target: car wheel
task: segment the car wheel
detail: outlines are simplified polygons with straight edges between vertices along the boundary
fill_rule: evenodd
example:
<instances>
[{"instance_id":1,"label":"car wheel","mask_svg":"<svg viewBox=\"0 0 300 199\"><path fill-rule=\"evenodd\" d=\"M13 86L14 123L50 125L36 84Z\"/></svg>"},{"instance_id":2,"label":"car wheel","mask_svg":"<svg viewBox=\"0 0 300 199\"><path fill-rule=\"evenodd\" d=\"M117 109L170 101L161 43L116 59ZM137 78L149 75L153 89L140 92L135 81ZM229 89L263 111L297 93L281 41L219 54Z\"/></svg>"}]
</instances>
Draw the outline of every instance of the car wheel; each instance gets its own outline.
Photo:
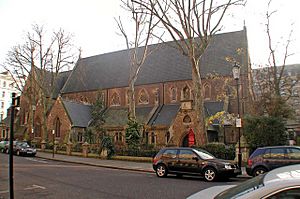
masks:
<instances>
[{"instance_id":1,"label":"car wheel","mask_svg":"<svg viewBox=\"0 0 300 199\"><path fill-rule=\"evenodd\" d=\"M255 168L253 172L253 176L257 176L263 174L267 172L267 169L263 167L257 167L259 168Z\"/></svg>"},{"instance_id":2,"label":"car wheel","mask_svg":"<svg viewBox=\"0 0 300 199\"><path fill-rule=\"evenodd\" d=\"M19 156L20 156L20 151L18 151L20 150L16 151L16 155Z\"/></svg>"},{"instance_id":3,"label":"car wheel","mask_svg":"<svg viewBox=\"0 0 300 199\"><path fill-rule=\"evenodd\" d=\"M215 180L217 176L216 170L215 169L211 167L208 167L204 169L204 178L205 180L210 182Z\"/></svg>"},{"instance_id":4,"label":"car wheel","mask_svg":"<svg viewBox=\"0 0 300 199\"><path fill-rule=\"evenodd\" d=\"M166 177L167 175L167 169L165 165L161 164L160 163L157 167L156 171L156 175L159 177Z\"/></svg>"},{"instance_id":5,"label":"car wheel","mask_svg":"<svg viewBox=\"0 0 300 199\"><path fill-rule=\"evenodd\" d=\"M5 153L8 154L9 154L9 149L6 149Z\"/></svg>"}]
</instances>

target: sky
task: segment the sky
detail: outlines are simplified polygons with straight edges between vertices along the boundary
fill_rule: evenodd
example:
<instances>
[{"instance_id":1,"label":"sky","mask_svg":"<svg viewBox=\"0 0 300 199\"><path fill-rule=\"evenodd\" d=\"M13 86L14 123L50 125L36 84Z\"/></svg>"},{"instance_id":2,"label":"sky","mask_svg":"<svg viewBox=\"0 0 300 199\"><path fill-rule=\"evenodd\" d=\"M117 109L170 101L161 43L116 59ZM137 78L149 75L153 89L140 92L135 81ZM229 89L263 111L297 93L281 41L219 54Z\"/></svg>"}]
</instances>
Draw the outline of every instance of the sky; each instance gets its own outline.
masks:
<instances>
[{"instance_id":1,"label":"sky","mask_svg":"<svg viewBox=\"0 0 300 199\"><path fill-rule=\"evenodd\" d=\"M0 64L4 64L7 52L14 46L23 43L26 33L32 29L32 24L38 24L43 25L49 31L56 30L61 28L73 34L73 43L82 49L82 57L86 57L125 49L126 47L124 38L117 33L118 29L114 17L122 16L125 25L128 16L120 6L121 0L18 0L0 0ZM269 52L265 27L267 6L268 0L249 0L244 8L235 8L231 9L222 24L223 28L222 32L238 31L243 29L244 24L246 25L251 62L253 67L264 65L268 62L268 56ZM282 64L283 59L281 49L285 44L291 30L293 30L289 52L291 55L287 60L287 64L293 64L300 63L300 14L299 10L300 0L273 0L270 9L272 11L277 10L271 19L271 32L273 43L276 48L278 64Z\"/></svg>"}]
</instances>

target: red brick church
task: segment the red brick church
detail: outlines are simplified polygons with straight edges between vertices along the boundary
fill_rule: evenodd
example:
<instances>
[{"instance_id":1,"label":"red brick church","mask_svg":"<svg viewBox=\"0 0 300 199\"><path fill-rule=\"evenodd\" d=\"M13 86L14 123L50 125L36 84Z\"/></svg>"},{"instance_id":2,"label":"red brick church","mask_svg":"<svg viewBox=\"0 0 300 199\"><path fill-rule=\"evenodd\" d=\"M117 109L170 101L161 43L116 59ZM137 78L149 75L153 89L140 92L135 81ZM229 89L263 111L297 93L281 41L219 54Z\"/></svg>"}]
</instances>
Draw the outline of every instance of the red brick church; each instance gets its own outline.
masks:
<instances>
[{"instance_id":1,"label":"red brick church","mask_svg":"<svg viewBox=\"0 0 300 199\"><path fill-rule=\"evenodd\" d=\"M24 127L23 133L28 132L31 139L38 142L51 140L54 132L55 140L62 144L68 141L75 143L84 142L84 134L91 120L91 107L100 91L104 97L105 109L105 129L113 137L116 146L125 146L125 132L128 110L128 101L127 96L129 72L128 50L113 52L79 59L75 67L72 71L60 73L57 80L57 89L51 96L53 103L47 114L47 126L48 132L44 132L41 126L42 117L39 111L39 104L35 106L33 130L24 126L29 122L28 115L31 110L29 105L24 98L21 102L19 125ZM196 117L193 107L191 68L188 58L180 53L174 46L173 42L148 46L151 49L155 49L151 55L147 57L146 62L142 67L136 83L135 91L136 99L136 113L138 122L143 124L143 142L158 147L171 145L182 146L188 146L192 140L197 145L201 145L199 129L195 123ZM205 99L204 111L207 118L219 112L236 113L236 83L232 77L233 59L241 66L240 91L240 97L242 113L247 112L249 97L249 77L250 70L246 29L239 31L219 34L215 35L200 61L203 86L203 95ZM207 126L208 142L215 142L236 143L238 139L234 126L223 126L215 122Z\"/></svg>"}]
</instances>

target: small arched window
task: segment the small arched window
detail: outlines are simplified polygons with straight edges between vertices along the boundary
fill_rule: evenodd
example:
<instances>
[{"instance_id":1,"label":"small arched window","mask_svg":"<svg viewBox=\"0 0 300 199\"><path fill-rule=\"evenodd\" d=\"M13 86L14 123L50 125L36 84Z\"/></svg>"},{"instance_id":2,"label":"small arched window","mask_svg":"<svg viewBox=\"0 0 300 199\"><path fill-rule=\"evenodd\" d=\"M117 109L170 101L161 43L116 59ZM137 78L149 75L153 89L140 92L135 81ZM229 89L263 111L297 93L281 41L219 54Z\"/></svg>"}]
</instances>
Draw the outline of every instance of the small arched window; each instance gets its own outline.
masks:
<instances>
[{"instance_id":1,"label":"small arched window","mask_svg":"<svg viewBox=\"0 0 300 199\"><path fill-rule=\"evenodd\" d=\"M169 130L166 134L166 143L167 145L170 140L170 133Z\"/></svg>"},{"instance_id":2,"label":"small arched window","mask_svg":"<svg viewBox=\"0 0 300 199\"><path fill-rule=\"evenodd\" d=\"M190 100L190 90L188 86L185 86L182 91L182 99L185 100Z\"/></svg>"},{"instance_id":3,"label":"small arched window","mask_svg":"<svg viewBox=\"0 0 300 199\"><path fill-rule=\"evenodd\" d=\"M142 89L139 94L139 98L138 103L141 104L148 104L149 102L149 96L146 90L144 89Z\"/></svg>"},{"instance_id":4,"label":"small arched window","mask_svg":"<svg viewBox=\"0 0 300 199\"><path fill-rule=\"evenodd\" d=\"M176 102L177 98L177 89L174 87L173 86L170 90L170 94L171 102Z\"/></svg>"},{"instance_id":5,"label":"small arched window","mask_svg":"<svg viewBox=\"0 0 300 199\"><path fill-rule=\"evenodd\" d=\"M190 116L186 115L183 120L183 123L187 124L191 123L191 119Z\"/></svg>"},{"instance_id":6,"label":"small arched window","mask_svg":"<svg viewBox=\"0 0 300 199\"><path fill-rule=\"evenodd\" d=\"M59 118L57 117L55 121L55 137L60 137L61 135L61 123Z\"/></svg>"},{"instance_id":7,"label":"small arched window","mask_svg":"<svg viewBox=\"0 0 300 199\"><path fill-rule=\"evenodd\" d=\"M111 100L111 105L114 106L120 106L120 97L118 93L116 92L114 93L113 94Z\"/></svg>"},{"instance_id":8,"label":"small arched window","mask_svg":"<svg viewBox=\"0 0 300 199\"><path fill-rule=\"evenodd\" d=\"M211 88L209 84L205 84L204 87L204 99L210 99L211 97Z\"/></svg>"},{"instance_id":9,"label":"small arched window","mask_svg":"<svg viewBox=\"0 0 300 199\"><path fill-rule=\"evenodd\" d=\"M159 89L155 89L154 93L155 97L154 102L155 100L155 104L159 104L159 97L160 99Z\"/></svg>"},{"instance_id":10,"label":"small arched window","mask_svg":"<svg viewBox=\"0 0 300 199\"><path fill-rule=\"evenodd\" d=\"M155 144L156 143L155 134L153 131L151 134L151 144Z\"/></svg>"}]
</instances>

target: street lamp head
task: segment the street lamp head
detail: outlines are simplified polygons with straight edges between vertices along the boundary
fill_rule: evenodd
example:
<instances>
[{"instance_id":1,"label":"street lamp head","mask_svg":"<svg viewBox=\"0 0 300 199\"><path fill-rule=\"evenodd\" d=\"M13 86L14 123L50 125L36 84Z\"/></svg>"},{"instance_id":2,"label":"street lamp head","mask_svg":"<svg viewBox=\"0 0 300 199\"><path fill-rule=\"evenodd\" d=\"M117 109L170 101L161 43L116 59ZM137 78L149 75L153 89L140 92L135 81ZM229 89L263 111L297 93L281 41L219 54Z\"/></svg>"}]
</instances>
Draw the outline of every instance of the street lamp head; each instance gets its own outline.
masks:
<instances>
[{"instance_id":1,"label":"street lamp head","mask_svg":"<svg viewBox=\"0 0 300 199\"><path fill-rule=\"evenodd\" d=\"M233 68L232 69L233 77L236 81L237 80L240 78L240 67L235 61Z\"/></svg>"}]
</instances>

